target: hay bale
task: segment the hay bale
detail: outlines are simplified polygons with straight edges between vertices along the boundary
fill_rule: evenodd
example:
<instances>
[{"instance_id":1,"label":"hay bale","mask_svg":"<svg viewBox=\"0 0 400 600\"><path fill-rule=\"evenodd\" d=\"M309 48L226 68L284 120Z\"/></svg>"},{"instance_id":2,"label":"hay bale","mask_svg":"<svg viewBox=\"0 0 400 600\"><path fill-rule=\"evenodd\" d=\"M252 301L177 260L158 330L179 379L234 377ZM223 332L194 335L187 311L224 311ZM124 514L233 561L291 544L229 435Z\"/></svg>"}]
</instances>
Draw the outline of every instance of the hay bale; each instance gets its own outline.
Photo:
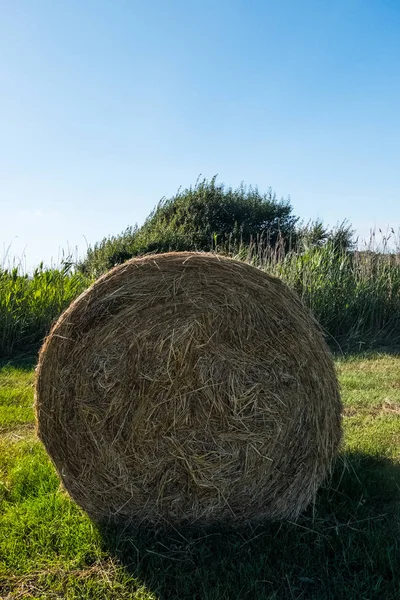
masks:
<instances>
[{"instance_id":1,"label":"hay bale","mask_svg":"<svg viewBox=\"0 0 400 600\"><path fill-rule=\"evenodd\" d=\"M40 353L36 387L37 430L69 494L97 522L120 520L132 523L188 523L243 522L256 518L295 518L315 497L316 491L326 475L341 438L341 405L333 361L318 327L298 299L282 282L247 264L205 253L171 253L130 260L103 276L68 308L55 324Z\"/></svg>"}]
</instances>

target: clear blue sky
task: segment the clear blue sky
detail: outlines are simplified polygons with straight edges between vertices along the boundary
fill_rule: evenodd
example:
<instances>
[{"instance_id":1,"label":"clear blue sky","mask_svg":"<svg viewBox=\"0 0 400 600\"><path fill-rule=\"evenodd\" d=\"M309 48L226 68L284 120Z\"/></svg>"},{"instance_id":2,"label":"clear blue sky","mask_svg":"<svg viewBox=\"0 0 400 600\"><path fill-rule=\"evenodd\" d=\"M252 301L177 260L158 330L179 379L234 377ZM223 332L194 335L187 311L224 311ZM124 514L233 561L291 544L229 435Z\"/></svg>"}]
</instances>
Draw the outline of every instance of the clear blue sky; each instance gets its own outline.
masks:
<instances>
[{"instance_id":1,"label":"clear blue sky","mask_svg":"<svg viewBox=\"0 0 400 600\"><path fill-rule=\"evenodd\" d=\"M91 0L5 0L0 3L0 258L11 243L11 254L21 256L25 248L27 266L58 259L60 248L85 250L86 240L91 243L143 220L162 196L171 196L180 185L192 185L200 173L209 178L218 172L219 180L235 187L242 181L265 189L271 186L280 198L290 195L295 213L305 219L320 217L332 225L348 217L364 238L373 226L400 228L400 0L218 0L180 1Z\"/></svg>"}]
</instances>

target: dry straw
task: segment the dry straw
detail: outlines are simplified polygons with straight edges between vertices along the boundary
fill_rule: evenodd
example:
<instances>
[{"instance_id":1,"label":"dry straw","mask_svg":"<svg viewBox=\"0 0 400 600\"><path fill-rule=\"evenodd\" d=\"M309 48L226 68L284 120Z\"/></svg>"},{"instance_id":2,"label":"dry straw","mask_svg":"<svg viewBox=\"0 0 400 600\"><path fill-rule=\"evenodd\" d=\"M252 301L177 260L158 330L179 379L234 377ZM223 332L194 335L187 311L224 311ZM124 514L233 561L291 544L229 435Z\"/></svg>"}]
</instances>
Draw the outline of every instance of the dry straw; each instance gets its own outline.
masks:
<instances>
[{"instance_id":1,"label":"dry straw","mask_svg":"<svg viewBox=\"0 0 400 600\"><path fill-rule=\"evenodd\" d=\"M134 259L109 271L71 305L55 324L40 353L36 390L37 430L69 494L97 522L120 520L134 524L241 523L257 518L295 518L315 497L316 491L329 470L341 438L341 404L333 362L317 324L295 296L282 282L247 264L203 253L171 253Z\"/></svg>"}]
</instances>

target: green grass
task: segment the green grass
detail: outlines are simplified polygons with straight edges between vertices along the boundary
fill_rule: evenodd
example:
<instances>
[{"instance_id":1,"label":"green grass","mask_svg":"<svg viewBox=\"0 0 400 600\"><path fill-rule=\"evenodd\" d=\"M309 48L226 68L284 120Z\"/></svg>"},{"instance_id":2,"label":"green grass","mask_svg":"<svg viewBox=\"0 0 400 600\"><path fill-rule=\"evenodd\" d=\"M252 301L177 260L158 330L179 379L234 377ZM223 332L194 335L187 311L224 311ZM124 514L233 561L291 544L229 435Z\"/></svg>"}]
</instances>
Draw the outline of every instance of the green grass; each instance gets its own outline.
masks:
<instances>
[{"instance_id":1,"label":"green grass","mask_svg":"<svg viewBox=\"0 0 400 600\"><path fill-rule=\"evenodd\" d=\"M60 269L46 269L41 266L30 277L26 274L21 274L17 268L10 270L0 270L0 360L28 354L37 349L50 327L52 323L71 302L75 298L88 286L91 280L80 273L71 272L69 264Z\"/></svg>"},{"instance_id":2,"label":"green grass","mask_svg":"<svg viewBox=\"0 0 400 600\"><path fill-rule=\"evenodd\" d=\"M239 530L210 530L200 533L173 530L169 534L146 531L134 534L99 531L61 489L55 472L42 446L35 438L33 420L33 369L5 367L0 369L0 599L92 599L115 598L140 600L197 599L217 600L243 598L258 599L399 600L400 590L400 357L384 354L339 360L338 365L344 400L345 444L331 482L321 490L316 506L295 523L275 523Z\"/></svg>"},{"instance_id":3,"label":"green grass","mask_svg":"<svg viewBox=\"0 0 400 600\"><path fill-rule=\"evenodd\" d=\"M20 369L5 367L1 370L0 389L0 434L5 432L9 429L14 429L17 425L25 426L30 424L33 419L32 374L29 370L25 372Z\"/></svg>"},{"instance_id":4,"label":"green grass","mask_svg":"<svg viewBox=\"0 0 400 600\"><path fill-rule=\"evenodd\" d=\"M400 341L400 252L391 255L372 252L339 252L329 244L323 247L310 247L299 253L295 252L287 253L256 252L252 260L250 255L246 257L283 280L299 295L305 305L309 307L327 334L329 342L335 352L341 347L347 350L365 350L376 344L398 345Z\"/></svg>"}]
</instances>

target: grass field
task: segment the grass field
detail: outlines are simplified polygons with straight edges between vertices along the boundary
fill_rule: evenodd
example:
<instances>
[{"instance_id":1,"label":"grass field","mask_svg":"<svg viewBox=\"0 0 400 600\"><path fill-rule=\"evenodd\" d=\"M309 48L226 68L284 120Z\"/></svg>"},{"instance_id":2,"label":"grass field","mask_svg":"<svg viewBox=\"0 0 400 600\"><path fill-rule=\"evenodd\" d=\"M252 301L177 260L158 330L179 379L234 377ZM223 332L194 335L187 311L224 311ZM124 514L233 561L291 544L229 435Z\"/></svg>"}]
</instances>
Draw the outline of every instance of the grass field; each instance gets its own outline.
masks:
<instances>
[{"instance_id":1,"label":"grass field","mask_svg":"<svg viewBox=\"0 0 400 600\"><path fill-rule=\"evenodd\" d=\"M0 599L93 599L114 598L142 600L187 599L313 599L398 600L400 596L400 356L383 353L340 360L337 364L343 392L345 436L344 448L331 481L320 493L316 506L295 523L276 523L235 531L212 530L200 533L173 531L168 535L145 531L133 536L99 532L60 488L58 479L41 445L35 438L32 409L34 372L31 364L15 367L5 366L0 369Z\"/></svg>"}]
</instances>

